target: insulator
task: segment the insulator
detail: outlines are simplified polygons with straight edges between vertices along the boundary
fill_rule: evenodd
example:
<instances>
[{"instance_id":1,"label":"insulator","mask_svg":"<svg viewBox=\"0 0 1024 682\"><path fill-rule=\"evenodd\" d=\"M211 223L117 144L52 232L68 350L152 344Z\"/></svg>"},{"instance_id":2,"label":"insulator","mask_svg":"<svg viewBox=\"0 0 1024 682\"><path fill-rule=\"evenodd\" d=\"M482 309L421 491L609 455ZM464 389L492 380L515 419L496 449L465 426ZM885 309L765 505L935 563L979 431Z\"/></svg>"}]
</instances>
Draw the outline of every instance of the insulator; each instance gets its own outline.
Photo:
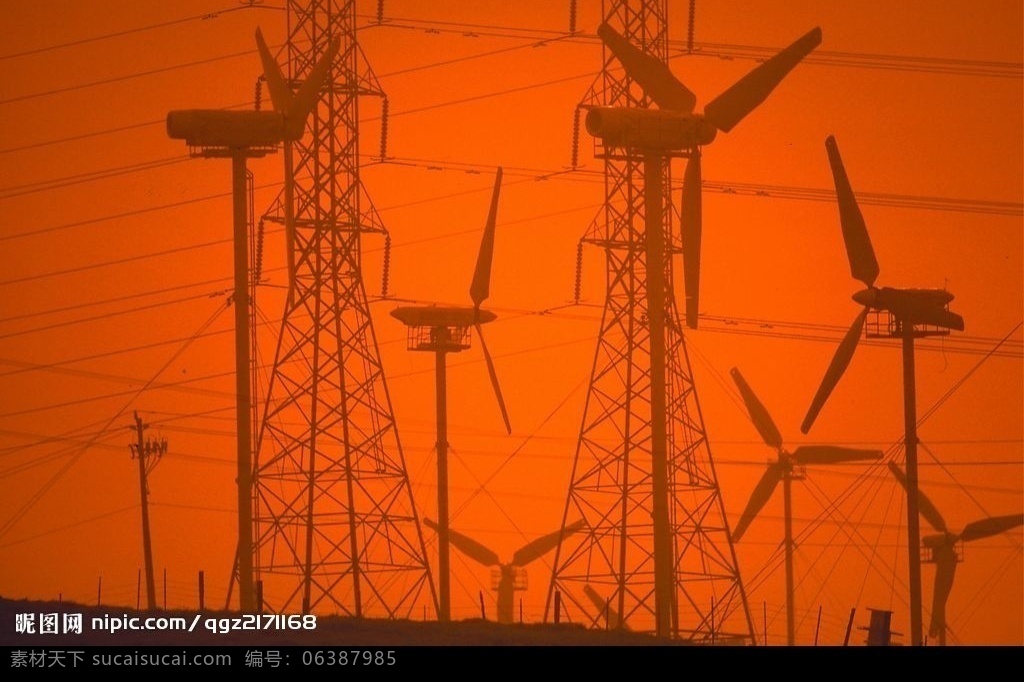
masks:
<instances>
[{"instance_id":1,"label":"insulator","mask_svg":"<svg viewBox=\"0 0 1024 682\"><path fill-rule=\"evenodd\" d=\"M378 0L377 9L376 20L378 24L383 22L384 16L384 0Z\"/></svg>"},{"instance_id":2,"label":"insulator","mask_svg":"<svg viewBox=\"0 0 1024 682\"><path fill-rule=\"evenodd\" d=\"M580 108L578 107L574 111L574 116L572 138L572 146L571 167L574 169L578 167L579 135L580 137Z\"/></svg>"},{"instance_id":3,"label":"insulator","mask_svg":"<svg viewBox=\"0 0 1024 682\"><path fill-rule=\"evenodd\" d=\"M582 275L583 257L583 240L580 240L577 247L576 270L575 277L574 300L575 304L579 304L581 296Z\"/></svg>"},{"instance_id":4,"label":"insulator","mask_svg":"<svg viewBox=\"0 0 1024 682\"><path fill-rule=\"evenodd\" d=\"M381 161L386 160L387 156L388 113L389 111L389 101L385 96L382 103L381 129L380 152L380 157Z\"/></svg>"},{"instance_id":5,"label":"insulator","mask_svg":"<svg viewBox=\"0 0 1024 682\"><path fill-rule=\"evenodd\" d=\"M570 0L569 11L569 30L570 34L576 34L577 7L577 0Z\"/></svg>"},{"instance_id":6,"label":"insulator","mask_svg":"<svg viewBox=\"0 0 1024 682\"><path fill-rule=\"evenodd\" d=\"M695 26L695 8L696 0L690 0L689 5L689 19L688 24L687 47L687 52L692 54Z\"/></svg>"},{"instance_id":7,"label":"insulator","mask_svg":"<svg viewBox=\"0 0 1024 682\"><path fill-rule=\"evenodd\" d=\"M388 296L391 247L391 239L389 234L385 234L385 238L383 264L382 283L382 297L385 298Z\"/></svg>"},{"instance_id":8,"label":"insulator","mask_svg":"<svg viewBox=\"0 0 1024 682\"><path fill-rule=\"evenodd\" d=\"M259 283L262 276L262 258L264 234L264 219L260 218L256 233L256 245L254 257L253 280L254 283Z\"/></svg>"},{"instance_id":9,"label":"insulator","mask_svg":"<svg viewBox=\"0 0 1024 682\"><path fill-rule=\"evenodd\" d=\"M260 111L261 105L262 83L265 79L265 76L261 76L257 78L255 88L255 95L254 102L256 111Z\"/></svg>"}]
</instances>

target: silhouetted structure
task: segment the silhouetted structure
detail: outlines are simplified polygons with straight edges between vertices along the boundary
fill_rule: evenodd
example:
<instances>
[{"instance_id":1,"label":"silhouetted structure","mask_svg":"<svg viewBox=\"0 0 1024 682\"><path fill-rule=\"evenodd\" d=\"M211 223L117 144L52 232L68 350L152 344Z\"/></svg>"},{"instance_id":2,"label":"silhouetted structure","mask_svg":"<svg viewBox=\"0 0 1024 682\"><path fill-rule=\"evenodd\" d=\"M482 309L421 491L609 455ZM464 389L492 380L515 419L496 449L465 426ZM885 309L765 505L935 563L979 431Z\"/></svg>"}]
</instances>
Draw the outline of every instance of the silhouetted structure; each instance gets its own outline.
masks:
<instances>
[{"instance_id":1,"label":"silhouetted structure","mask_svg":"<svg viewBox=\"0 0 1024 682\"><path fill-rule=\"evenodd\" d=\"M784 511L784 541L787 620L787 645L795 646L795 605L793 555L795 548L792 530L791 482L805 477L804 467L809 464L827 464L880 459L883 455L882 451L854 449L834 446L799 446L791 453L785 449L781 434L767 410L744 379L738 369L733 368L730 373L739 389L751 419L765 443L777 451L777 462L770 464L752 493L750 499L735 528L732 538L734 542L739 541L746 529L769 499L780 481L783 485Z\"/></svg>"},{"instance_id":2,"label":"silhouetted structure","mask_svg":"<svg viewBox=\"0 0 1024 682\"><path fill-rule=\"evenodd\" d=\"M447 532L450 542L465 555L483 565L492 568L491 577L491 588L497 592L497 620L501 623L514 623L514 592L527 589L528 585L526 566L552 550L561 542L563 533L567 535L582 529L582 522L578 522L563 530L559 530L536 539L525 545L515 552L509 562L502 563L496 553L469 537L449 528ZM440 527L429 519L425 518L424 524L440 533Z\"/></svg>"},{"instance_id":3,"label":"silhouetted structure","mask_svg":"<svg viewBox=\"0 0 1024 682\"><path fill-rule=\"evenodd\" d=\"M138 460L139 474L141 515L147 600L147 609L156 610L156 599L148 498L149 494L148 479L150 474L167 452L168 446L167 440L144 439L144 431L150 426L143 421L136 411L134 417L137 442L128 444L133 458Z\"/></svg>"},{"instance_id":4,"label":"silhouetted structure","mask_svg":"<svg viewBox=\"0 0 1024 682\"><path fill-rule=\"evenodd\" d=\"M511 433L507 412L491 357L484 340L482 325L497 319L495 314L480 307L489 295L489 289L497 208L503 170L497 169L489 211L469 292L473 303L472 307L406 306L397 308L390 314L408 327L408 349L412 351L431 352L435 354L436 406L436 434L438 517L437 529L439 544L438 579L439 619L444 622L450 620L450 567L448 493L447 393L446 358L449 353L456 353L470 348L471 328L476 330L492 384L506 429Z\"/></svg>"},{"instance_id":5,"label":"silhouetted structure","mask_svg":"<svg viewBox=\"0 0 1024 682\"><path fill-rule=\"evenodd\" d=\"M672 287L672 255L683 253L687 286L687 318L691 327L697 325L701 207L700 146L712 141L718 129L728 130L762 101L789 69L821 40L817 28L711 103L702 115L692 113L696 97L667 70L667 1L613 1L605 4L604 21L598 32L606 48L603 72L585 100L587 130L601 140L597 155L605 160L606 206L583 240L603 247L608 262L605 306L563 522L582 515L589 532L559 546L548 599L561 590L567 603L588 614L585 586L610 591L611 607L633 628L700 641L753 641L753 631L694 385ZM688 158L683 194L681 240L673 234L670 188L670 159ZM601 613L585 617L597 627Z\"/></svg>"},{"instance_id":6,"label":"silhouetted structure","mask_svg":"<svg viewBox=\"0 0 1024 682\"><path fill-rule=\"evenodd\" d=\"M340 49L332 62L327 86L319 90L306 137L285 148L285 188L267 217L284 223L288 262L289 288L258 435L254 505L257 530L255 561L267 605L278 612L321 610L355 616L407 617L436 602L405 463L396 429L363 281L361 248L363 234L386 232L359 180L358 102L360 95L383 95L378 82L362 59L356 40L356 2L352 0L290 0L286 3L288 86L293 87L310 69L331 35L340 38Z\"/></svg>"},{"instance_id":7,"label":"silhouetted structure","mask_svg":"<svg viewBox=\"0 0 1024 682\"><path fill-rule=\"evenodd\" d=\"M807 433L851 360L869 315L874 311L875 318L866 330L869 337L902 339L903 365L907 504L911 631L911 645L923 644L922 631L920 560L920 534L918 508L916 409L916 393L914 369L914 338L948 334L950 329L964 330L963 317L949 311L948 305L954 298L950 292L937 289L900 289L875 287L879 268L868 233L834 138L830 135L825 142L836 190L842 231L852 276L867 287L854 294L853 299L864 307L839 345L800 429Z\"/></svg>"},{"instance_id":8,"label":"silhouetted structure","mask_svg":"<svg viewBox=\"0 0 1024 682\"><path fill-rule=\"evenodd\" d=\"M867 629L868 635L866 642L868 646L890 646L893 633L891 630L892 611L873 609L869 608L870 614L869 627L860 629Z\"/></svg>"},{"instance_id":9,"label":"silhouetted structure","mask_svg":"<svg viewBox=\"0 0 1024 682\"><path fill-rule=\"evenodd\" d=\"M925 553L925 561L936 564L936 572L934 582L933 602L929 632L930 637L938 637L940 645L946 645L946 604L951 591L957 563L963 560L962 543L998 535L1024 524L1024 513L982 519L967 524L959 534L951 533L938 509L922 491L918 490L917 494L920 513L938 533L922 538L922 547ZM908 489L908 478L897 465L890 463L890 469L904 488Z\"/></svg>"},{"instance_id":10,"label":"silhouetted structure","mask_svg":"<svg viewBox=\"0 0 1024 682\"><path fill-rule=\"evenodd\" d=\"M275 152L278 144L285 143L286 156L291 148L289 144L301 138L316 94L322 86L331 61L338 49L337 40L332 41L295 96L286 90L278 65L271 57L258 28L256 39L274 100L275 111L182 110L170 112L167 117L167 131L170 138L186 140L192 156L208 158L230 158L232 162L233 197L233 244L235 328L237 460L238 542L235 569L239 582L240 610L249 613L259 608L254 592L252 495L253 491L251 357L249 251L249 223L246 160Z\"/></svg>"},{"instance_id":11,"label":"silhouetted structure","mask_svg":"<svg viewBox=\"0 0 1024 682\"><path fill-rule=\"evenodd\" d=\"M584 594L592 603L602 616L606 629L617 629L630 630L628 626L622 619L619 613L612 607L610 598L603 598L590 584L585 584L583 588Z\"/></svg>"}]
</instances>

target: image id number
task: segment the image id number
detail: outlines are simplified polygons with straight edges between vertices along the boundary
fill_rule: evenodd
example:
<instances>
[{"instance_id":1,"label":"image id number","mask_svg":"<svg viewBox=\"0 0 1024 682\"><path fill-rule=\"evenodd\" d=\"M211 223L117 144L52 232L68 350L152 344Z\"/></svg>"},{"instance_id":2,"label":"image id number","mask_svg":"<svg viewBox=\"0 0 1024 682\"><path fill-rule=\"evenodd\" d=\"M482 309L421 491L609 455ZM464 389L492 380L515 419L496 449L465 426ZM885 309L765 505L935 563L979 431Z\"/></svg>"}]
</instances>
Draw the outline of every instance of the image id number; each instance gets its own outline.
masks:
<instances>
[{"instance_id":1,"label":"image id number","mask_svg":"<svg viewBox=\"0 0 1024 682\"><path fill-rule=\"evenodd\" d=\"M392 666L396 664L395 652L390 650L386 651L356 650L322 650L302 652L302 665L329 666L336 665L347 666Z\"/></svg>"}]
</instances>

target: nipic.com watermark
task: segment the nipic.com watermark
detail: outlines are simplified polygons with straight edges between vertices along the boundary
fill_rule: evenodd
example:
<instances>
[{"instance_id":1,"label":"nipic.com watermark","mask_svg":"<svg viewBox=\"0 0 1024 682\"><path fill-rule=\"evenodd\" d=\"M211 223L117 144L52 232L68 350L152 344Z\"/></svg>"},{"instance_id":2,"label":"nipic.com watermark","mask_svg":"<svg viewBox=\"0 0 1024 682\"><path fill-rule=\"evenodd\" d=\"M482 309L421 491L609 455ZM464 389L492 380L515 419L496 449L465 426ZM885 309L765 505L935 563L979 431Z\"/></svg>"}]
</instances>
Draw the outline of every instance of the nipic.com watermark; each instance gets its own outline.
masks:
<instances>
[{"instance_id":1,"label":"nipic.com watermark","mask_svg":"<svg viewBox=\"0 0 1024 682\"><path fill-rule=\"evenodd\" d=\"M272 630L281 631L315 630L317 626L317 616L312 614L249 614L232 617L204 617L199 613L189 618L178 616L133 616L126 613L95 616L86 619L82 613L35 613L28 612L15 614L14 633L21 635L50 635L67 634L82 635L86 627L93 632L113 633L129 631L180 631L195 632L197 628L215 634L225 634L242 631Z\"/></svg>"}]
</instances>

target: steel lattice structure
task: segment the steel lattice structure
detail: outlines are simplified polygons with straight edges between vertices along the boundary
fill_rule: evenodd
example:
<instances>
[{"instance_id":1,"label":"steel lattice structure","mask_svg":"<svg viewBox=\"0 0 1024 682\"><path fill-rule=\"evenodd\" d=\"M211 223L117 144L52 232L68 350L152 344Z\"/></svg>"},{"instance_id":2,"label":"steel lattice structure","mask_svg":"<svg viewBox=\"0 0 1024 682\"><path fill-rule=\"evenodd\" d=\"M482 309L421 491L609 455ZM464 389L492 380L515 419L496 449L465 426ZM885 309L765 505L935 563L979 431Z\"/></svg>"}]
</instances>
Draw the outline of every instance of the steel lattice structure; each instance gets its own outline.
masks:
<instances>
[{"instance_id":1,"label":"steel lattice structure","mask_svg":"<svg viewBox=\"0 0 1024 682\"><path fill-rule=\"evenodd\" d=\"M673 230L673 209L669 191L661 191L661 202L645 207L645 158L620 150L604 149L606 201L583 240L605 249L607 290L598 342L562 526L584 518L588 531L565 536L557 552L547 601L546 619L550 619L554 593L559 593L566 617L598 628L616 624L697 641L753 642L753 630L734 552L673 293L672 257L681 251L681 241ZM667 0L611 0L603 5L605 21L642 50L667 61ZM605 50L603 71L580 106L648 107L651 103ZM660 446L667 523L671 545L664 553L671 565L660 569L671 583L662 599L656 599L655 542L657 483L655 475L657 442ZM662 262L663 346L652 353L652 322L648 315L648 253ZM664 237L663 247L650 252L644 214L661 209ZM670 162L646 165L661 170L660 187L671 188ZM654 373L652 357L665 358ZM663 426L653 415L664 414ZM651 386L663 384L662 395Z\"/></svg>"},{"instance_id":2,"label":"steel lattice structure","mask_svg":"<svg viewBox=\"0 0 1024 682\"><path fill-rule=\"evenodd\" d=\"M300 141L285 151L286 189L270 213L286 225L290 287L258 436L254 501L256 532L254 563L265 606L281 612L333 612L360 617L407 617L428 605L436 611L436 599L403 455L396 428L361 272L361 238L366 233L385 231L359 180L358 97L384 94L363 60L356 39L356 4L354 0L288 0L287 74L292 85L299 83L335 35L342 40L332 68L332 75Z\"/></svg>"}]
</instances>

